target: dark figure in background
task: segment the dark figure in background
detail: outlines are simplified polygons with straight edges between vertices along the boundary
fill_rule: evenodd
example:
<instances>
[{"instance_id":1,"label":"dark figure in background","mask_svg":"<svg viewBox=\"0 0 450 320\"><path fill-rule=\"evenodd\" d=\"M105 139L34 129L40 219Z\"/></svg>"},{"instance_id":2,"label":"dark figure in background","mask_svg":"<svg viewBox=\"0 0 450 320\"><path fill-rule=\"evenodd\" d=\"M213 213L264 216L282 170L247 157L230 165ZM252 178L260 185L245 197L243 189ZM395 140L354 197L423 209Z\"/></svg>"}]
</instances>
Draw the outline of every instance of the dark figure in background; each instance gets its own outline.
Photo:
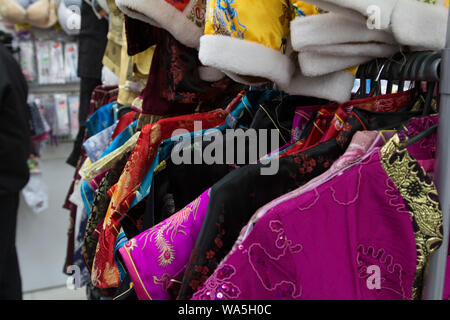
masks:
<instances>
[{"instance_id":1,"label":"dark figure in background","mask_svg":"<svg viewBox=\"0 0 450 320\"><path fill-rule=\"evenodd\" d=\"M29 171L27 163L30 148L29 119L29 110L27 104L28 87L19 65L5 46L0 43L0 299L22 299L21 278L16 249L16 225L20 191L26 184L29 178Z\"/></svg>"}]
</instances>

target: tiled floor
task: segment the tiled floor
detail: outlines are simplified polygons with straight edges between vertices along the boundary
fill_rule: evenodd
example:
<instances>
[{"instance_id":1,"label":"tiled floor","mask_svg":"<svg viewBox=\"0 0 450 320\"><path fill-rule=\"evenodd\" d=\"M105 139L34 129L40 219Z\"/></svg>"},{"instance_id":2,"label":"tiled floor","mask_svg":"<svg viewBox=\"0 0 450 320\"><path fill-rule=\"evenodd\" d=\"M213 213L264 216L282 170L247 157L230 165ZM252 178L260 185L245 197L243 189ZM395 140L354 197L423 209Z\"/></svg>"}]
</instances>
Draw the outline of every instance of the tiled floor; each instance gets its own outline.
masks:
<instances>
[{"instance_id":1,"label":"tiled floor","mask_svg":"<svg viewBox=\"0 0 450 320\"><path fill-rule=\"evenodd\" d=\"M23 294L23 299L26 300L87 300L86 295L86 289L84 288L79 289L75 290L71 290L64 286L63 287L51 288L45 290L41 290L37 291L27 292Z\"/></svg>"}]
</instances>

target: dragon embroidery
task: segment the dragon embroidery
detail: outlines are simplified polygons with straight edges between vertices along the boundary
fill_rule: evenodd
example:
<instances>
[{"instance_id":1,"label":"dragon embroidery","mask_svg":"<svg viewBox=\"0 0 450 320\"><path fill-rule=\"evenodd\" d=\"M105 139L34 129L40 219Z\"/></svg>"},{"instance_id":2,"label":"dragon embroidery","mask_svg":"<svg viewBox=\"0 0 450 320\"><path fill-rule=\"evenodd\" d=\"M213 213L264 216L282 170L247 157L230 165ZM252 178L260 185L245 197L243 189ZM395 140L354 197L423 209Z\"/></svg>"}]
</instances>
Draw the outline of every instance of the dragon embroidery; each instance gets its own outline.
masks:
<instances>
[{"instance_id":1,"label":"dragon embroidery","mask_svg":"<svg viewBox=\"0 0 450 320\"><path fill-rule=\"evenodd\" d=\"M240 23L237 10L231 6L234 4L234 0L217 0L216 3L216 8L214 11L214 24L216 33L234 37L244 39L244 35L247 30L247 27Z\"/></svg>"}]
</instances>

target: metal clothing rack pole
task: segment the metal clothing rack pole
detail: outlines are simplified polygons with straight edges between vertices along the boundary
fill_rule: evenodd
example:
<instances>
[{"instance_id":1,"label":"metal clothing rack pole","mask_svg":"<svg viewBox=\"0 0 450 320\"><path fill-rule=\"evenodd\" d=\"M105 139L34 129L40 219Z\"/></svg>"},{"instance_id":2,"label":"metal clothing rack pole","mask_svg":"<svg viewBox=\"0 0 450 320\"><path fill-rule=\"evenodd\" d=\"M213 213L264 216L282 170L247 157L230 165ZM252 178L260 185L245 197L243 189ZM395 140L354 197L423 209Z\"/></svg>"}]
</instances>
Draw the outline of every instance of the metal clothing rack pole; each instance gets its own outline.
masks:
<instances>
[{"instance_id":1,"label":"metal clothing rack pole","mask_svg":"<svg viewBox=\"0 0 450 320\"><path fill-rule=\"evenodd\" d=\"M441 64L440 103L440 116L438 132L438 144L435 171L438 176L437 183L443 217L443 241L441 247L432 255L430 263L426 271L426 274L423 298L427 300L442 300L444 285L448 253L450 220L450 31L450 9L449 11L446 46L443 51Z\"/></svg>"}]
</instances>

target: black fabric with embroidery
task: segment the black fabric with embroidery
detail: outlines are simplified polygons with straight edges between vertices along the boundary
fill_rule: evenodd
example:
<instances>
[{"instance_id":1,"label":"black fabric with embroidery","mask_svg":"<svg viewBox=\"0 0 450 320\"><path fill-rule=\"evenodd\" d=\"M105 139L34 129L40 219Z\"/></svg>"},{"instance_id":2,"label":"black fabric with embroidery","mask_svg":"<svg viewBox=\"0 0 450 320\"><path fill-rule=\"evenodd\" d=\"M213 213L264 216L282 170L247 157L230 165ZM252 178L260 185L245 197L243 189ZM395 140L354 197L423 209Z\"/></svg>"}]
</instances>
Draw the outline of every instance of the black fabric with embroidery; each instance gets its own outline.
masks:
<instances>
[{"instance_id":1,"label":"black fabric with embroidery","mask_svg":"<svg viewBox=\"0 0 450 320\"><path fill-rule=\"evenodd\" d=\"M94 259L98 241L98 235L96 235L96 229L100 222L105 218L111 198L108 194L108 190L118 181L128 159L131 152L129 152L122 155L121 159L108 171L101 181L92 206L91 213L88 219L82 250L85 262L91 272Z\"/></svg>"},{"instance_id":2,"label":"black fabric with embroidery","mask_svg":"<svg viewBox=\"0 0 450 320\"><path fill-rule=\"evenodd\" d=\"M214 271L219 263L231 249L238 236L240 231L256 210L272 200L297 188L326 171L337 158L343 154L355 132L359 130L374 130L382 128L395 128L418 113L382 113L370 112L354 108L343 129L337 137L300 153L295 155L284 157L279 160L279 171L274 175L260 175L262 164L249 165L233 171L213 186L205 220L186 269L178 300L188 300L197 291Z\"/></svg>"},{"instance_id":3,"label":"black fabric with embroidery","mask_svg":"<svg viewBox=\"0 0 450 320\"><path fill-rule=\"evenodd\" d=\"M225 164L200 164L196 165L190 164L175 165L169 157L164 166L154 174L150 195L146 199L147 204L144 215L143 231L150 228L183 208L203 192L230 172L237 167ZM298 96L286 96L274 91L270 96L270 100L259 104L262 92L254 91L247 93L248 101L253 107L244 111L244 115L237 121L241 124L250 123L249 129L272 129L282 128L281 133L286 139L290 139L290 131L296 107L303 105L323 105L327 101L320 99ZM253 145L259 145L259 136L260 132L256 130L257 144L252 144L246 139L242 149L238 144L234 142L234 163L238 163L237 154L244 155L244 164L249 164L249 151ZM272 151L285 143L282 138L277 137L277 143L272 143L270 135L266 143L266 151ZM202 152L212 141L204 141L201 149L188 149L190 159L193 164L194 152ZM222 151L225 159L227 155L226 142L227 136L223 135L219 144L223 147ZM252 111L257 108L257 113Z\"/></svg>"}]
</instances>

